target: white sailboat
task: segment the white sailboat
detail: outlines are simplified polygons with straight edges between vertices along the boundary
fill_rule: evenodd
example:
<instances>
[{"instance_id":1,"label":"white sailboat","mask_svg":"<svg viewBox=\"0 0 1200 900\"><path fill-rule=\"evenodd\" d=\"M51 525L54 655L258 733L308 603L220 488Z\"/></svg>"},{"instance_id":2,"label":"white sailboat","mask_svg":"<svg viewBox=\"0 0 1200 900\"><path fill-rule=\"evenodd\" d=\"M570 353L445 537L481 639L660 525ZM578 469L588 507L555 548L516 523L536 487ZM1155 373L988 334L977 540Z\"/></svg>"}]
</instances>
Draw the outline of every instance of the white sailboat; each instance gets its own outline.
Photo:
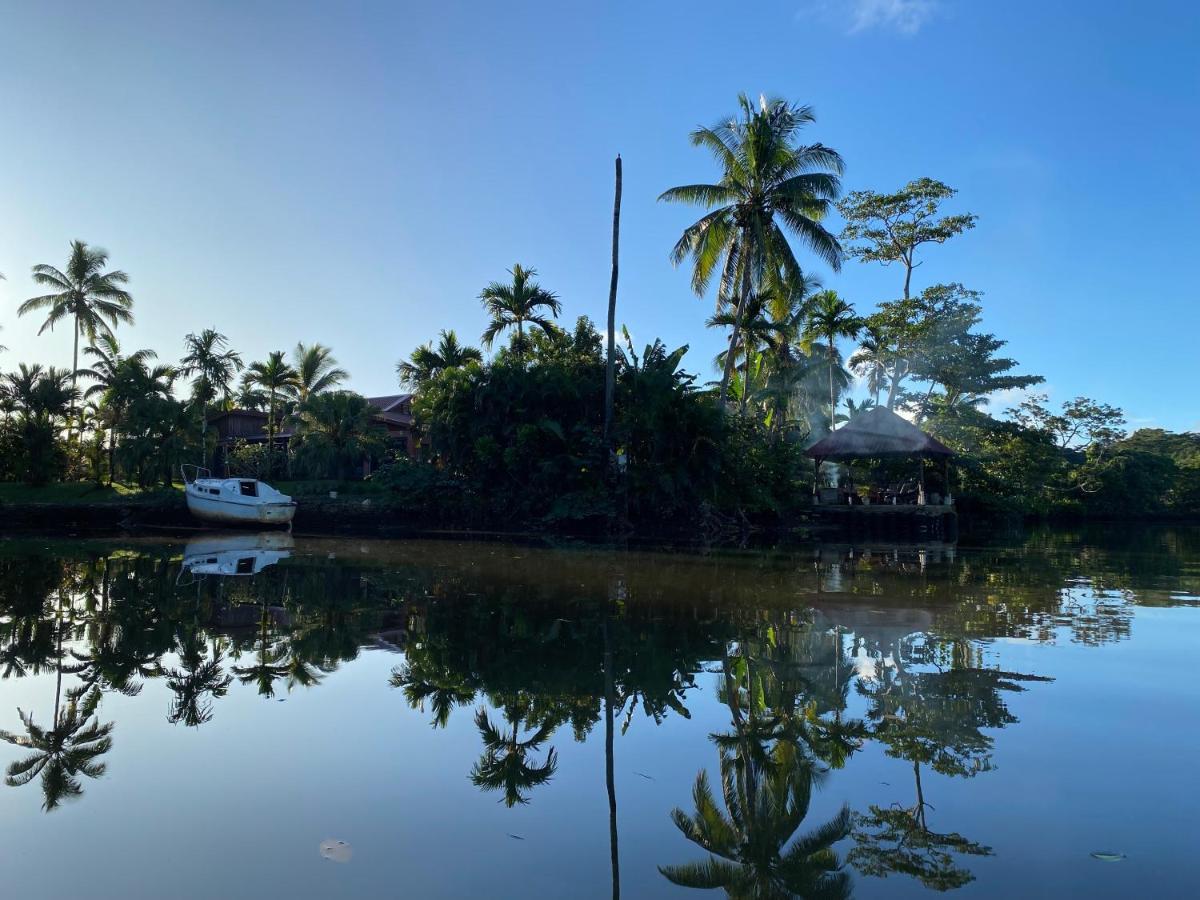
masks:
<instances>
[{"instance_id":1,"label":"white sailboat","mask_svg":"<svg viewBox=\"0 0 1200 900\"><path fill-rule=\"evenodd\" d=\"M278 525L290 526L296 510L296 503L288 496L281 493L265 483L256 479L234 478L214 479L208 469L186 465L182 469L185 485L185 495L189 511L199 519L212 523L249 526Z\"/></svg>"}]
</instances>

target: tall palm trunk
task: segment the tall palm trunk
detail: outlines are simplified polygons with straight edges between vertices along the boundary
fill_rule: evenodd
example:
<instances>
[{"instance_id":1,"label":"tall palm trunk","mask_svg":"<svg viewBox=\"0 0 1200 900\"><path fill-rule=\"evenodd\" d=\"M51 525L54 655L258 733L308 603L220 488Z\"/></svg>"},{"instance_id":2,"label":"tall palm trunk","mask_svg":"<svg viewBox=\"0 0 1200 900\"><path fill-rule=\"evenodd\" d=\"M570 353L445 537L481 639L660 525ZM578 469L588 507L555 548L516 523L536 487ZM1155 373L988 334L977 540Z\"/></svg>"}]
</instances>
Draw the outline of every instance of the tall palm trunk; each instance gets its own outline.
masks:
<instances>
[{"instance_id":1,"label":"tall palm trunk","mask_svg":"<svg viewBox=\"0 0 1200 900\"><path fill-rule=\"evenodd\" d=\"M108 447L109 481L109 486L113 486L115 475L115 448L116 420L115 419L109 424Z\"/></svg>"},{"instance_id":2,"label":"tall palm trunk","mask_svg":"<svg viewBox=\"0 0 1200 900\"><path fill-rule=\"evenodd\" d=\"M276 398L275 390L273 388L270 392L268 426L268 452L267 457L268 477L273 477L274 445Z\"/></svg>"},{"instance_id":3,"label":"tall palm trunk","mask_svg":"<svg viewBox=\"0 0 1200 900\"><path fill-rule=\"evenodd\" d=\"M835 427L836 409L835 391L834 384L834 367L835 363L834 342L834 337L831 332L828 336L829 342L828 346L829 364L829 381L831 408L830 431L833 431Z\"/></svg>"},{"instance_id":4,"label":"tall palm trunk","mask_svg":"<svg viewBox=\"0 0 1200 900\"><path fill-rule=\"evenodd\" d=\"M606 370L604 432L605 452L610 455L613 451L612 440L612 425L614 412L615 390L615 319L618 277L619 224L622 186L622 162L619 153L615 161L615 193L613 217L612 260L607 323L607 351Z\"/></svg>"},{"instance_id":5,"label":"tall palm trunk","mask_svg":"<svg viewBox=\"0 0 1200 900\"><path fill-rule=\"evenodd\" d=\"M731 334L720 387L720 396L722 408L728 410L727 391L733 368L736 351L745 309L751 286L751 274L746 249L742 250L742 266L741 293L736 310L733 330ZM747 247L749 243L749 234L743 229L743 248Z\"/></svg>"},{"instance_id":6,"label":"tall palm trunk","mask_svg":"<svg viewBox=\"0 0 1200 900\"><path fill-rule=\"evenodd\" d=\"M76 410L77 382L79 368L78 364L80 325L79 318L77 313L74 322L73 357L72 376L72 394L70 406L70 421L68 427L68 444L70 444L72 426L77 429L77 434L81 435Z\"/></svg>"}]
</instances>

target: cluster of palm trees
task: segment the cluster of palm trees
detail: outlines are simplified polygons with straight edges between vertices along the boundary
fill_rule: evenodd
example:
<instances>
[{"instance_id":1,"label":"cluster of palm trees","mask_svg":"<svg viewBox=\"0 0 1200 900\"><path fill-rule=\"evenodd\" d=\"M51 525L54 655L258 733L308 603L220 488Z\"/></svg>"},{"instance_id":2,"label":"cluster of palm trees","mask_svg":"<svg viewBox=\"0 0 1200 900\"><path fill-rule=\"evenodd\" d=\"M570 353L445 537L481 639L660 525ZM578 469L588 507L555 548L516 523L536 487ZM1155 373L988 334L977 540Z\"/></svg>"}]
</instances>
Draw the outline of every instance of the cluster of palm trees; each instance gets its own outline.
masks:
<instances>
[{"instance_id":1,"label":"cluster of palm trees","mask_svg":"<svg viewBox=\"0 0 1200 900\"><path fill-rule=\"evenodd\" d=\"M267 411L271 447L283 417L327 393L336 392L348 376L325 345L297 343L289 359L282 351L274 351L264 360L246 364L224 335L212 328L186 335L183 355L178 364L159 363L153 349L124 350L116 334L117 326L133 324L133 298L127 289L129 278L124 271L108 269L108 252L74 240L66 266L36 265L32 272L35 283L53 290L22 302L17 314L45 313L39 335L68 322L74 335L72 367L68 370L23 364L0 380L0 411L13 418L26 443L47 450L65 433L66 457L82 457L84 435L92 432L105 445L109 483L116 478L118 445L145 443L143 455L176 456L167 449L182 451L196 447L208 458L208 421L214 410L236 405ZM190 379L189 391L183 399L175 399L176 385ZM143 467L136 463L126 466L126 472Z\"/></svg>"},{"instance_id":2,"label":"cluster of palm trees","mask_svg":"<svg viewBox=\"0 0 1200 900\"><path fill-rule=\"evenodd\" d=\"M730 327L729 345L724 354L719 398L728 403L728 387L738 358L745 360L743 403L748 400L751 361L766 342L752 344L756 329L761 342L763 322L777 327L780 337L807 317L812 281L806 278L788 236L794 237L835 270L839 270L843 253L837 238L822 225L840 191L840 176L845 165L837 151L823 145L800 143L800 132L815 120L811 108L761 96L756 105L744 94L739 97L739 114L710 127L697 128L691 135L692 143L709 151L716 159L722 175L717 182L682 185L664 191L659 200L707 206L708 212L684 231L671 253L674 264L692 259L692 288L701 297L717 278L717 318L712 324ZM784 357L775 353L776 369L785 369Z\"/></svg>"}]
</instances>

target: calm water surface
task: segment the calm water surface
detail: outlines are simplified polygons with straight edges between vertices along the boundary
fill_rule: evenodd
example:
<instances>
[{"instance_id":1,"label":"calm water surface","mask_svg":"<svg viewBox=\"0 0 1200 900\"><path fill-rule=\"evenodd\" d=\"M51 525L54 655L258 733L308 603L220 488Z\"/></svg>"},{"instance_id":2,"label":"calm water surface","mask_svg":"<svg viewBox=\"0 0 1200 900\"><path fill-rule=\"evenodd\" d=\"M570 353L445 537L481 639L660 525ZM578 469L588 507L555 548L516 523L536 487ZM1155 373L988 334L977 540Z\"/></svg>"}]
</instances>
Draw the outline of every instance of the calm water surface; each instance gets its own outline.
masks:
<instances>
[{"instance_id":1,"label":"calm water surface","mask_svg":"<svg viewBox=\"0 0 1200 900\"><path fill-rule=\"evenodd\" d=\"M784 552L675 554L435 542L326 541L231 535L162 541L0 540L0 763L9 769L0 797L4 898L608 897L710 896L692 888L722 886L732 896L910 896L947 889L965 896L1200 896L1200 694L1195 673L1200 631L1200 529L1043 534L995 549L825 546Z\"/></svg>"}]
</instances>

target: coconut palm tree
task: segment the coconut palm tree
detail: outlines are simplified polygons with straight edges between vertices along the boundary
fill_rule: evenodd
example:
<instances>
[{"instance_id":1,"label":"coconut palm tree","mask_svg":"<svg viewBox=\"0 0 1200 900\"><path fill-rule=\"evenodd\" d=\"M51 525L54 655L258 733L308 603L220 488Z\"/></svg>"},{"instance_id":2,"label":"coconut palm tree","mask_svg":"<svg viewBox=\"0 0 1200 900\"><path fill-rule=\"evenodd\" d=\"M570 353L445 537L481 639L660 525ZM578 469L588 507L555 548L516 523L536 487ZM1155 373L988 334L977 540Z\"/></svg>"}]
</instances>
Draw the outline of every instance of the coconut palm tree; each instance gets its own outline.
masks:
<instances>
[{"instance_id":1,"label":"coconut palm tree","mask_svg":"<svg viewBox=\"0 0 1200 900\"><path fill-rule=\"evenodd\" d=\"M820 144L804 145L797 142L798 131L815 120L811 108L761 96L757 108L745 94L739 96L740 116L691 133L692 144L710 150L723 170L718 183L682 185L663 192L659 200L706 206L711 210L685 230L670 255L676 266L690 256L693 262L692 287L702 297L714 276L719 273L718 308L732 303L735 313L720 388L723 403L734 364L745 308L755 290L772 289L780 299L790 296L789 285L801 279L801 268L788 238L789 233L836 270L840 268L842 249L835 236L821 225L839 194L843 162L838 152Z\"/></svg>"},{"instance_id":2,"label":"coconut palm tree","mask_svg":"<svg viewBox=\"0 0 1200 900\"><path fill-rule=\"evenodd\" d=\"M442 330L439 335L438 345L435 349L430 342L415 348L409 360L401 360L396 367L397 375L401 384L419 389L443 371L464 366L473 361L478 362L482 361L482 354L476 347L460 344L454 330Z\"/></svg>"},{"instance_id":3,"label":"coconut palm tree","mask_svg":"<svg viewBox=\"0 0 1200 900\"><path fill-rule=\"evenodd\" d=\"M535 279L537 272L535 268L526 268L517 262L510 271L512 278L510 283L493 281L481 292L480 299L491 320L482 335L482 344L489 349L495 338L506 329L515 326L517 330L517 339L514 345L518 361L522 361L526 350L525 339L525 324L533 325L548 334L553 332L554 326L551 319L558 316L561 309L561 303L555 294L541 287ZM542 309L549 310L550 318L541 313Z\"/></svg>"},{"instance_id":4,"label":"coconut palm tree","mask_svg":"<svg viewBox=\"0 0 1200 900\"><path fill-rule=\"evenodd\" d=\"M867 379L867 388L872 393L874 405L878 406L880 393L887 388L889 381L889 366L893 355L893 351L885 331L879 324L867 320L863 328L863 335L860 339L859 346L849 358L850 369L856 374Z\"/></svg>"},{"instance_id":5,"label":"coconut palm tree","mask_svg":"<svg viewBox=\"0 0 1200 900\"><path fill-rule=\"evenodd\" d=\"M246 385L257 387L268 395L268 459L273 460L275 437L279 423L277 417L280 397L294 391L298 385L298 374L285 360L283 351L271 351L267 360L252 363L248 368L244 377Z\"/></svg>"},{"instance_id":6,"label":"coconut palm tree","mask_svg":"<svg viewBox=\"0 0 1200 900\"><path fill-rule=\"evenodd\" d=\"M228 403L234 377L245 366L238 351L228 349L228 337L210 328L197 333L189 333L185 338L185 351L178 372L185 377L193 377L192 397L201 414L201 441L203 456L202 465L207 463L207 426L209 405L220 395Z\"/></svg>"},{"instance_id":7,"label":"coconut palm tree","mask_svg":"<svg viewBox=\"0 0 1200 900\"><path fill-rule=\"evenodd\" d=\"M529 714L528 703L524 698L519 698L505 706L504 717L509 726L508 732L502 732L493 725L484 708L477 709L475 722L484 743L484 753L473 768L470 777L473 784L485 790L503 790L502 802L508 807L529 802L523 792L550 781L557 767L557 756L554 747L549 748L545 761L540 764L530 763L527 758L530 753L536 753L549 738L554 728L553 722L543 722L527 737L521 738L522 723Z\"/></svg>"},{"instance_id":8,"label":"coconut palm tree","mask_svg":"<svg viewBox=\"0 0 1200 900\"><path fill-rule=\"evenodd\" d=\"M717 805L705 770L698 774L693 791L695 812L690 815L676 807L671 818L686 838L709 852L710 856L702 862L659 867L660 872L675 885L701 889L722 889L733 898L850 898L852 884L832 846L850 833L851 812L845 807L832 820L797 838L796 834L807 814L817 773L812 762L799 754L795 743L779 741L767 753L721 753L720 766L725 812Z\"/></svg>"},{"instance_id":9,"label":"coconut palm tree","mask_svg":"<svg viewBox=\"0 0 1200 900\"><path fill-rule=\"evenodd\" d=\"M338 366L330 348L318 343L307 345L300 341L293 350L293 367L296 373L295 397L301 404L311 396L334 389L349 377L348 372Z\"/></svg>"},{"instance_id":10,"label":"coconut palm tree","mask_svg":"<svg viewBox=\"0 0 1200 900\"><path fill-rule=\"evenodd\" d=\"M809 353L820 338L825 340L829 374L830 408L830 419L831 431L836 415L835 368L840 369L840 363L837 357L836 342L838 338L855 338L863 327L863 320L856 314L852 305L840 298L834 290L826 290L814 295L801 338L802 345Z\"/></svg>"},{"instance_id":11,"label":"coconut palm tree","mask_svg":"<svg viewBox=\"0 0 1200 900\"><path fill-rule=\"evenodd\" d=\"M108 261L108 251L90 246L76 239L71 245L71 254L64 272L51 265L41 264L33 267L33 279L37 284L51 288L52 292L26 300L18 308L18 315L45 310L47 315L38 333L42 334L64 319L73 319L74 336L72 371L72 389L77 387L80 335L86 336L93 344L100 333L111 333L118 323L133 324L133 299L123 286L128 283L128 276L121 270L104 271ZM71 415L73 420L75 408L72 400Z\"/></svg>"}]
</instances>

